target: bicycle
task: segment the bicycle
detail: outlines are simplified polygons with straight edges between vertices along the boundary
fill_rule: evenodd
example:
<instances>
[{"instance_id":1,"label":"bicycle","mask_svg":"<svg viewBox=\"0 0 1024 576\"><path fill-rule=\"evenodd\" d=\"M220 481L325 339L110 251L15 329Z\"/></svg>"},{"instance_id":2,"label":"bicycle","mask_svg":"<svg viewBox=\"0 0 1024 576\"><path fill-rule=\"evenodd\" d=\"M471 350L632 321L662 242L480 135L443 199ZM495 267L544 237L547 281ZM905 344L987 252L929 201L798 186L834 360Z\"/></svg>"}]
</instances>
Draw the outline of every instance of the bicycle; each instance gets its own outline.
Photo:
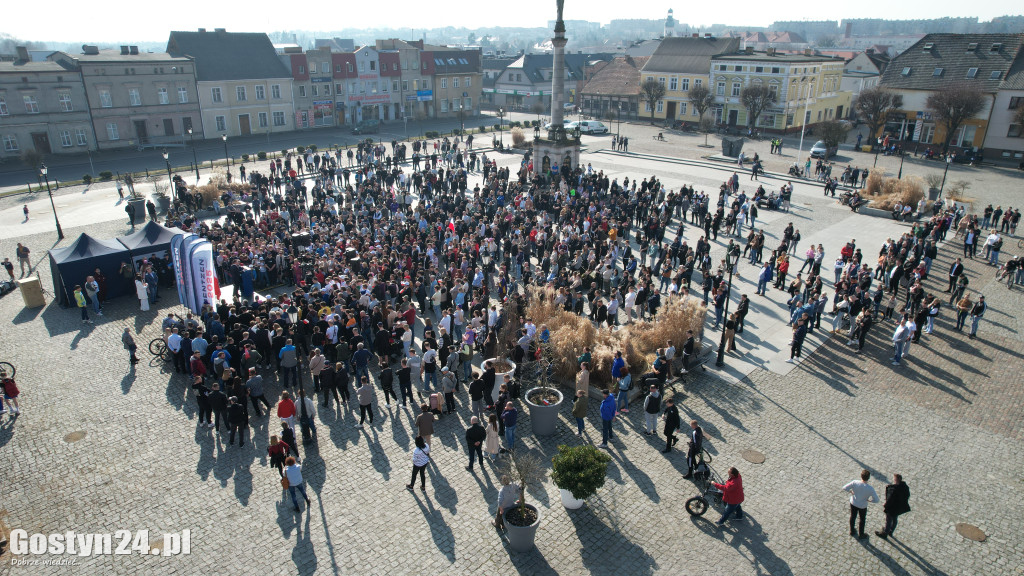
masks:
<instances>
[{"instance_id":1,"label":"bicycle","mask_svg":"<svg viewBox=\"0 0 1024 576\"><path fill-rule=\"evenodd\" d=\"M7 363L9 362L0 361L0 370L6 373L8 378L14 378L16 373L16 369L13 364Z\"/></svg>"},{"instance_id":2,"label":"bicycle","mask_svg":"<svg viewBox=\"0 0 1024 576\"><path fill-rule=\"evenodd\" d=\"M164 339L162 338L154 338L149 344L149 350L152 355L160 358L166 361L170 361L173 355L170 351Z\"/></svg>"},{"instance_id":3,"label":"bicycle","mask_svg":"<svg viewBox=\"0 0 1024 576\"><path fill-rule=\"evenodd\" d=\"M706 450L702 450L693 473L695 481L698 486L700 493L686 501L685 507L690 516L701 516L705 514L711 504L720 507L723 503L722 498L723 492L714 486L714 483L723 483L721 477L709 466L712 459L710 455Z\"/></svg>"}]
</instances>

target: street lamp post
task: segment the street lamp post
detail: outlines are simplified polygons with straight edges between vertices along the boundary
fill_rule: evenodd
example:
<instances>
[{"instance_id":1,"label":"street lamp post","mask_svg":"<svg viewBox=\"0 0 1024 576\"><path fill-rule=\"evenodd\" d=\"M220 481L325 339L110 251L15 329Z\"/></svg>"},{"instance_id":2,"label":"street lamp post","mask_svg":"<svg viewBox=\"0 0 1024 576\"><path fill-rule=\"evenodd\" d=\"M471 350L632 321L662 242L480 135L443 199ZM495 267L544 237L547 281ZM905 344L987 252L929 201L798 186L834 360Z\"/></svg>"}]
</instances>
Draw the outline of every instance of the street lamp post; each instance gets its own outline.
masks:
<instances>
[{"instance_id":1,"label":"street lamp post","mask_svg":"<svg viewBox=\"0 0 1024 576\"><path fill-rule=\"evenodd\" d=\"M503 120L505 113L504 108L499 108L498 112L499 118L499 139L500 145L503 150Z\"/></svg>"},{"instance_id":2,"label":"street lamp post","mask_svg":"<svg viewBox=\"0 0 1024 576\"><path fill-rule=\"evenodd\" d=\"M193 130L189 127L188 132L192 149L197 182L196 183L197 187L199 184L200 177L195 147L194 142Z\"/></svg>"},{"instance_id":3,"label":"street lamp post","mask_svg":"<svg viewBox=\"0 0 1024 576\"><path fill-rule=\"evenodd\" d=\"M898 179L901 179L902 175L902 171L904 159L906 154L906 151L902 148L902 144L900 147L900 164L898 172Z\"/></svg>"},{"instance_id":4,"label":"street lamp post","mask_svg":"<svg viewBox=\"0 0 1024 576\"><path fill-rule=\"evenodd\" d=\"M226 173L230 175L230 158L228 152L227 139L227 135L223 133L222 138L224 145L224 149L226 164Z\"/></svg>"},{"instance_id":5,"label":"street lamp post","mask_svg":"<svg viewBox=\"0 0 1024 576\"><path fill-rule=\"evenodd\" d=\"M942 183L940 187L940 196L944 190L944 186L949 167L952 162L953 157L950 153L946 157L946 162L943 175Z\"/></svg>"},{"instance_id":6,"label":"street lamp post","mask_svg":"<svg viewBox=\"0 0 1024 576\"><path fill-rule=\"evenodd\" d=\"M58 235L58 239L60 240L64 239L64 235L56 211L51 189L48 182L48 169L45 164L40 166L40 171L45 181L47 190L54 216L56 228Z\"/></svg>"},{"instance_id":7,"label":"street lamp post","mask_svg":"<svg viewBox=\"0 0 1024 576\"><path fill-rule=\"evenodd\" d=\"M177 194L172 175L171 166L169 160L169 154L165 149L162 153L162 156L165 161L169 182L171 189L172 196L175 202L177 201Z\"/></svg>"},{"instance_id":8,"label":"street lamp post","mask_svg":"<svg viewBox=\"0 0 1024 576\"><path fill-rule=\"evenodd\" d=\"M300 373L297 378L298 382L300 403L300 425L303 442L305 444L312 442L312 435L309 420L309 416L306 407L306 400L304 391L303 378ZM291 327L294 326L298 320L298 308L293 304L288 307L287 313Z\"/></svg>"},{"instance_id":9,"label":"street lamp post","mask_svg":"<svg viewBox=\"0 0 1024 576\"><path fill-rule=\"evenodd\" d=\"M732 250L732 240L727 250L726 261L728 269L728 282L726 292L726 299L722 329L722 333L716 359L716 367L720 368L724 366L724 356L726 341L726 336L725 325L728 321L728 316L729 304L731 297L731 284L733 273L734 264Z\"/></svg>"},{"instance_id":10,"label":"street lamp post","mask_svg":"<svg viewBox=\"0 0 1024 576\"><path fill-rule=\"evenodd\" d=\"M882 139L881 138L877 138L877 145L875 148L875 155L874 160L873 167L877 167L877 161L878 157L881 147L882 143Z\"/></svg>"},{"instance_id":11,"label":"street lamp post","mask_svg":"<svg viewBox=\"0 0 1024 576\"><path fill-rule=\"evenodd\" d=\"M811 95L813 91L813 84L808 84L808 89L807 96L805 100L805 104L803 118L801 124L801 132L798 150L797 162L800 162L802 155L802 148L806 129L809 118L809 114L808 114Z\"/></svg>"}]
</instances>

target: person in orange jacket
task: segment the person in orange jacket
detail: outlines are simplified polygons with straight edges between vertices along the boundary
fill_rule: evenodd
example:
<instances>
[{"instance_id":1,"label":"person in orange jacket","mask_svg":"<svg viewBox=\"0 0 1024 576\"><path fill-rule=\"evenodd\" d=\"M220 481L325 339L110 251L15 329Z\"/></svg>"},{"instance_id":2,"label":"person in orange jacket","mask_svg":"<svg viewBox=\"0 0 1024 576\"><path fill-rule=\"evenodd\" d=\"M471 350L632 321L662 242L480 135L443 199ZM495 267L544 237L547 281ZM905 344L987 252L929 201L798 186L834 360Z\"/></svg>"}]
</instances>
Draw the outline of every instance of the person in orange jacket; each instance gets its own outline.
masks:
<instances>
[{"instance_id":1,"label":"person in orange jacket","mask_svg":"<svg viewBox=\"0 0 1024 576\"><path fill-rule=\"evenodd\" d=\"M742 483L742 479L738 470L734 467L730 467L728 471L728 478L725 484L713 483L714 487L722 491L723 494L722 499L726 506L721 518L717 521L717 525L721 526L735 511L736 519L743 519L743 514L741 506L744 499Z\"/></svg>"}]
</instances>

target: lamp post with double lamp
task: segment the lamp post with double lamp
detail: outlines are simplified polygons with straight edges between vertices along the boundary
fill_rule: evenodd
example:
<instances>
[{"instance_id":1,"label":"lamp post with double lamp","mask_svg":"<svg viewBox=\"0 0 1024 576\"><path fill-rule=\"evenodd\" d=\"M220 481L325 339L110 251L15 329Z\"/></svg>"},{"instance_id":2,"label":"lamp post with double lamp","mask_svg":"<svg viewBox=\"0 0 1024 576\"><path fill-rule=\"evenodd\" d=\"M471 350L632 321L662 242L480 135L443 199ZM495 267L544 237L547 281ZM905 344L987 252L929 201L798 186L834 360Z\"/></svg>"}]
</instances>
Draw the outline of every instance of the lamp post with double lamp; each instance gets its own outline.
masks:
<instances>
[{"instance_id":1,"label":"lamp post with double lamp","mask_svg":"<svg viewBox=\"0 0 1024 576\"><path fill-rule=\"evenodd\" d=\"M199 184L200 177L195 147L194 142L193 130L189 127L188 132L189 136L193 154L195 172L197 181L196 182L197 187Z\"/></svg>"},{"instance_id":2,"label":"lamp post with double lamp","mask_svg":"<svg viewBox=\"0 0 1024 576\"><path fill-rule=\"evenodd\" d=\"M953 154L947 154L945 166L943 176L942 183L940 187L940 196L944 190L944 186L949 167L952 162L953 158Z\"/></svg>"},{"instance_id":3,"label":"lamp post with double lamp","mask_svg":"<svg viewBox=\"0 0 1024 576\"><path fill-rule=\"evenodd\" d=\"M877 167L877 161L879 153L881 149L882 142L882 138L878 137L876 143L877 141L877 145L875 148L875 153L873 167Z\"/></svg>"},{"instance_id":4,"label":"lamp post with double lamp","mask_svg":"<svg viewBox=\"0 0 1024 576\"><path fill-rule=\"evenodd\" d=\"M312 441L312 436L309 421L309 416L306 407L306 402L302 375L300 373L297 378L298 382L300 405L300 425L302 438L305 445ZM286 312L291 326L294 326L298 320L298 308L293 304L288 307Z\"/></svg>"},{"instance_id":5,"label":"lamp post with double lamp","mask_svg":"<svg viewBox=\"0 0 1024 576\"><path fill-rule=\"evenodd\" d=\"M58 239L61 240L65 238L57 215L50 187L48 181L48 169L45 164L40 166L40 173L44 178L55 220L56 229L58 234Z\"/></svg>"},{"instance_id":6,"label":"lamp post with double lamp","mask_svg":"<svg viewBox=\"0 0 1024 576\"><path fill-rule=\"evenodd\" d=\"M227 139L227 135L223 133L222 138L224 145L224 149L226 165L225 168L227 174L230 174L230 159L228 153Z\"/></svg>"},{"instance_id":7,"label":"lamp post with double lamp","mask_svg":"<svg viewBox=\"0 0 1024 576\"><path fill-rule=\"evenodd\" d=\"M169 161L169 154L165 149L162 153L162 156L165 161L172 197L176 203L177 199L177 194L175 185L173 180L170 162Z\"/></svg>"},{"instance_id":8,"label":"lamp post with double lamp","mask_svg":"<svg viewBox=\"0 0 1024 576\"><path fill-rule=\"evenodd\" d=\"M727 250L726 259L726 264L728 268L728 276L726 292L726 298L721 338L717 354L716 367L720 368L724 366L724 356L726 341L726 336L725 325L728 319L729 302L731 298L731 283L733 274L734 260L731 248L732 244L730 241L730 246Z\"/></svg>"}]
</instances>

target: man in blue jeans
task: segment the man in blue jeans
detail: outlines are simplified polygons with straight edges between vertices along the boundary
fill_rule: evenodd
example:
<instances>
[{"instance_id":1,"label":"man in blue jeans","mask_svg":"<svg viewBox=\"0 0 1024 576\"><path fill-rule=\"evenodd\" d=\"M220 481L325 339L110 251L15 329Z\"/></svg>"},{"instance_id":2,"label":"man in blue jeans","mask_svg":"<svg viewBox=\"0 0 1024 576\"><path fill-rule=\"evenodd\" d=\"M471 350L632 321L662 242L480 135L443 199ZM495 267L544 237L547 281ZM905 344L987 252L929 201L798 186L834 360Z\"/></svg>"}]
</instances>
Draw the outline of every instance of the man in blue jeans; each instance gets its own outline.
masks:
<instances>
[{"instance_id":1,"label":"man in blue jeans","mask_svg":"<svg viewBox=\"0 0 1024 576\"><path fill-rule=\"evenodd\" d=\"M282 385L285 389L289 387L289 379L296 385L298 385L298 357L296 349L291 339L287 339L285 344L279 352L279 357L282 374Z\"/></svg>"},{"instance_id":2,"label":"man in blue jeans","mask_svg":"<svg viewBox=\"0 0 1024 576\"><path fill-rule=\"evenodd\" d=\"M514 450L515 434L518 412L511 401L506 403L505 408L501 415L502 421L504 423L507 448L509 451Z\"/></svg>"},{"instance_id":3,"label":"man in blue jeans","mask_svg":"<svg viewBox=\"0 0 1024 576\"><path fill-rule=\"evenodd\" d=\"M604 389L604 398L600 406L600 412L602 420L602 441L601 448L607 448L609 440L613 438L612 426L616 413L616 402L609 389Z\"/></svg>"},{"instance_id":4,"label":"man in blue jeans","mask_svg":"<svg viewBox=\"0 0 1024 576\"><path fill-rule=\"evenodd\" d=\"M904 315L894 333L892 339L894 346L894 356L891 363L894 366L899 366L905 346L911 335L909 330L907 327L907 317Z\"/></svg>"},{"instance_id":5,"label":"man in blue jeans","mask_svg":"<svg viewBox=\"0 0 1024 576\"><path fill-rule=\"evenodd\" d=\"M365 349L364 343L360 342L357 345L357 349L352 356L352 360L355 367L356 377L357 381L360 381L360 378L365 376L368 380L369 378L368 366L369 360L372 355L370 351Z\"/></svg>"},{"instance_id":6,"label":"man in blue jeans","mask_svg":"<svg viewBox=\"0 0 1024 576\"><path fill-rule=\"evenodd\" d=\"M291 456L286 459L285 475L288 480L288 489L296 512L300 512L300 508L296 496L296 491L300 492L305 500L308 508L310 504L310 500L307 495L305 489L300 465L296 463L296 458Z\"/></svg>"}]
</instances>

